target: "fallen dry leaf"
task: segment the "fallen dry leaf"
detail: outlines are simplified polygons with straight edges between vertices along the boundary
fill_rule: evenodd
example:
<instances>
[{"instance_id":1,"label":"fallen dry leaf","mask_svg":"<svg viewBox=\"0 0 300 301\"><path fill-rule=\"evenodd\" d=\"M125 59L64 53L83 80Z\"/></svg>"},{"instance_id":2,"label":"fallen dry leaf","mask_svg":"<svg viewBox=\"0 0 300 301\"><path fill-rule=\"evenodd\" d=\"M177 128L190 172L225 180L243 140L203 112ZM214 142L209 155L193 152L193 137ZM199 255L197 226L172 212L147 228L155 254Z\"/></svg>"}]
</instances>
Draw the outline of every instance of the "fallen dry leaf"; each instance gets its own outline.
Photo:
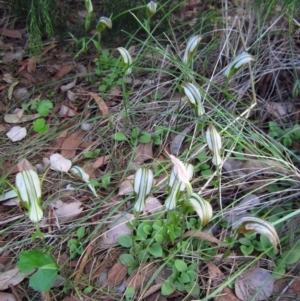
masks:
<instances>
[{"instance_id":1,"label":"fallen dry leaf","mask_svg":"<svg viewBox=\"0 0 300 301\"><path fill-rule=\"evenodd\" d=\"M66 159L61 155L57 153L56 154L52 154L50 157L50 165L52 170L63 172L68 172L72 165L72 163L70 160Z\"/></svg>"},{"instance_id":2,"label":"fallen dry leaf","mask_svg":"<svg viewBox=\"0 0 300 301\"><path fill-rule=\"evenodd\" d=\"M23 159L23 160L19 162L17 166L18 166L18 169L20 172L24 170L32 170L36 171L35 167L26 159Z\"/></svg>"},{"instance_id":3,"label":"fallen dry leaf","mask_svg":"<svg viewBox=\"0 0 300 301\"><path fill-rule=\"evenodd\" d=\"M110 226L110 230L109 230L104 234L102 238L101 245L104 248L108 248L116 244L117 242L117 238L124 235L130 235L132 234L132 230L126 225L130 220L134 219L134 215L132 214L127 213L124 215L118 215L113 217L113 221Z\"/></svg>"},{"instance_id":4,"label":"fallen dry leaf","mask_svg":"<svg viewBox=\"0 0 300 301\"><path fill-rule=\"evenodd\" d=\"M268 101L267 103L266 101L266 110L272 115L274 119L281 119L294 112L295 112L295 106L293 103L289 102L281 102L283 103L277 102L272 102Z\"/></svg>"},{"instance_id":5,"label":"fallen dry leaf","mask_svg":"<svg viewBox=\"0 0 300 301\"><path fill-rule=\"evenodd\" d=\"M109 155L105 155L107 156L102 156L97 159L96 160L93 164L93 168L96 169L101 167L109 161L110 157Z\"/></svg>"},{"instance_id":6,"label":"fallen dry leaf","mask_svg":"<svg viewBox=\"0 0 300 301\"><path fill-rule=\"evenodd\" d=\"M1 28L0 31L1 34L5 36L10 38L21 39L22 37L22 35L20 31L18 30L10 30L5 28Z\"/></svg>"},{"instance_id":7,"label":"fallen dry leaf","mask_svg":"<svg viewBox=\"0 0 300 301\"><path fill-rule=\"evenodd\" d=\"M139 166L145 161L153 158L153 152L152 147L153 149L153 143L151 142L149 143L141 143L137 146L135 156L133 161L130 165L131 168L134 168Z\"/></svg>"},{"instance_id":8,"label":"fallen dry leaf","mask_svg":"<svg viewBox=\"0 0 300 301\"><path fill-rule=\"evenodd\" d=\"M74 66L72 65L64 65L66 66L62 66L60 69L55 75L52 80L52 82L53 82L57 81L61 79L67 74L71 71L73 70Z\"/></svg>"},{"instance_id":9,"label":"fallen dry leaf","mask_svg":"<svg viewBox=\"0 0 300 301\"><path fill-rule=\"evenodd\" d=\"M76 111L65 105L61 105L61 107L58 113L60 116L65 117L72 117L76 115L77 113Z\"/></svg>"},{"instance_id":10,"label":"fallen dry leaf","mask_svg":"<svg viewBox=\"0 0 300 301\"><path fill-rule=\"evenodd\" d=\"M78 97L77 98L77 93L75 93L70 90L69 91L68 89L67 94L68 99L74 102L76 101Z\"/></svg>"},{"instance_id":11,"label":"fallen dry leaf","mask_svg":"<svg viewBox=\"0 0 300 301\"><path fill-rule=\"evenodd\" d=\"M65 139L61 147L61 155L66 158L72 158L74 157L79 146L82 142L86 134L82 131L75 131L69 136Z\"/></svg>"},{"instance_id":12,"label":"fallen dry leaf","mask_svg":"<svg viewBox=\"0 0 300 301\"><path fill-rule=\"evenodd\" d=\"M27 88L23 87L18 87L20 88L16 88L13 93L13 95L16 99L21 100L28 92Z\"/></svg>"},{"instance_id":13,"label":"fallen dry leaf","mask_svg":"<svg viewBox=\"0 0 300 301\"><path fill-rule=\"evenodd\" d=\"M191 237L197 237L202 239L216 244L219 245L223 244L223 242L212 236L211 235L201 231L195 230L188 230L182 237L182 238Z\"/></svg>"},{"instance_id":14,"label":"fallen dry leaf","mask_svg":"<svg viewBox=\"0 0 300 301\"><path fill-rule=\"evenodd\" d=\"M22 140L27 135L27 131L25 127L15 126L11 128L9 132L6 133L6 135L11 141L16 142Z\"/></svg>"},{"instance_id":15,"label":"fallen dry leaf","mask_svg":"<svg viewBox=\"0 0 300 301\"><path fill-rule=\"evenodd\" d=\"M59 200L55 202L51 204L51 205L53 209L53 213L60 223L68 222L73 220L83 211L82 204L81 202L77 201L72 202L70 203L66 203L60 200Z\"/></svg>"},{"instance_id":16,"label":"fallen dry leaf","mask_svg":"<svg viewBox=\"0 0 300 301\"><path fill-rule=\"evenodd\" d=\"M118 261L111 269L108 274L108 278L104 281L103 286L105 287L112 288L121 284L125 278L127 274L128 270L128 267L125 266Z\"/></svg>"},{"instance_id":17,"label":"fallen dry leaf","mask_svg":"<svg viewBox=\"0 0 300 301\"><path fill-rule=\"evenodd\" d=\"M170 153L175 156L178 156L180 149L184 140L187 136L188 132L195 126L193 125L190 126L185 128L181 133L177 134L171 142L170 147Z\"/></svg>"},{"instance_id":18,"label":"fallen dry leaf","mask_svg":"<svg viewBox=\"0 0 300 301\"><path fill-rule=\"evenodd\" d=\"M105 102L98 94L91 92L89 92L89 96L90 94L93 99L94 99L98 106L100 110L103 115L107 115L109 112L108 108Z\"/></svg>"},{"instance_id":19,"label":"fallen dry leaf","mask_svg":"<svg viewBox=\"0 0 300 301\"><path fill-rule=\"evenodd\" d=\"M36 57L33 57L29 58L27 65L27 71L30 73L35 73L36 69L36 65L37 61Z\"/></svg>"},{"instance_id":20,"label":"fallen dry leaf","mask_svg":"<svg viewBox=\"0 0 300 301\"><path fill-rule=\"evenodd\" d=\"M157 198L150 196L146 199L145 203L146 203L145 207L143 211L143 213L154 213L162 210L163 209L163 205L161 204Z\"/></svg>"},{"instance_id":21,"label":"fallen dry leaf","mask_svg":"<svg viewBox=\"0 0 300 301\"><path fill-rule=\"evenodd\" d=\"M141 298L142 300L148 297L156 292L161 289L162 283L158 283L159 284L152 285L144 294L143 293Z\"/></svg>"},{"instance_id":22,"label":"fallen dry leaf","mask_svg":"<svg viewBox=\"0 0 300 301\"><path fill-rule=\"evenodd\" d=\"M235 282L235 292L239 299L246 301L250 300L254 301L258 301L267 300L272 294L274 286L274 279L269 271L261 268L251 269L247 270L238 277Z\"/></svg>"},{"instance_id":23,"label":"fallen dry leaf","mask_svg":"<svg viewBox=\"0 0 300 301\"><path fill-rule=\"evenodd\" d=\"M10 293L0 292L0 301L16 301L16 299L13 294Z\"/></svg>"},{"instance_id":24,"label":"fallen dry leaf","mask_svg":"<svg viewBox=\"0 0 300 301\"><path fill-rule=\"evenodd\" d=\"M236 296L230 288L226 287L225 287L215 299L215 301L241 301L240 299L236 297Z\"/></svg>"},{"instance_id":25,"label":"fallen dry leaf","mask_svg":"<svg viewBox=\"0 0 300 301\"><path fill-rule=\"evenodd\" d=\"M151 263L144 263L140 265L140 266L136 271L129 276L126 282L127 283L127 287L134 287L136 291L138 290L146 284L152 277L155 273L157 269L157 267L155 264Z\"/></svg>"},{"instance_id":26,"label":"fallen dry leaf","mask_svg":"<svg viewBox=\"0 0 300 301\"><path fill-rule=\"evenodd\" d=\"M133 192L133 185L134 175L130 175L132 176L128 176L119 186L119 188L118 195L122 196L124 195L128 195Z\"/></svg>"},{"instance_id":27,"label":"fallen dry leaf","mask_svg":"<svg viewBox=\"0 0 300 301\"><path fill-rule=\"evenodd\" d=\"M21 273L18 268L16 268L0 273L0 290L4 290L8 289L10 285L14 286L18 284L23 281L23 280L27 275L28 274Z\"/></svg>"},{"instance_id":28,"label":"fallen dry leaf","mask_svg":"<svg viewBox=\"0 0 300 301\"><path fill-rule=\"evenodd\" d=\"M23 115L21 118L16 114L5 114L4 117L5 122L9 123L13 123L13 124L17 123L21 123L31 121L36 119L40 117L40 115L38 114L27 115Z\"/></svg>"},{"instance_id":29,"label":"fallen dry leaf","mask_svg":"<svg viewBox=\"0 0 300 301\"><path fill-rule=\"evenodd\" d=\"M3 81L4 81L9 84L10 84L16 81L15 77L14 79L13 76L9 73L5 73L3 76Z\"/></svg>"},{"instance_id":30,"label":"fallen dry leaf","mask_svg":"<svg viewBox=\"0 0 300 301\"><path fill-rule=\"evenodd\" d=\"M73 88L74 87L75 87L77 80L77 79L76 77L73 81L65 85L62 85L60 88L62 92L65 92Z\"/></svg>"},{"instance_id":31,"label":"fallen dry leaf","mask_svg":"<svg viewBox=\"0 0 300 301\"><path fill-rule=\"evenodd\" d=\"M208 268L208 272L209 276L212 281L213 287L216 287L223 283L225 277L224 276L222 272L214 263L207 261L205 261L205 265L206 264Z\"/></svg>"}]
</instances>

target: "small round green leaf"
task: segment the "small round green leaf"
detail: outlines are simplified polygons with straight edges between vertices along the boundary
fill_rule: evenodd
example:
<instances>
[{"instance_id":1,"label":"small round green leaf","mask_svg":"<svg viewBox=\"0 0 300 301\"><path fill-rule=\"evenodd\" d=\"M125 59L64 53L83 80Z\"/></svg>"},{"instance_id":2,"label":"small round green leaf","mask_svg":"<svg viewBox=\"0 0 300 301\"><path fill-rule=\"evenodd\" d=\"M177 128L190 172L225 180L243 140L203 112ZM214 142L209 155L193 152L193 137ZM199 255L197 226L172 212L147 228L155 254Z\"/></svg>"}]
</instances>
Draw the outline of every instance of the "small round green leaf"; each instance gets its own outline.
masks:
<instances>
[{"instance_id":1,"label":"small round green leaf","mask_svg":"<svg viewBox=\"0 0 300 301\"><path fill-rule=\"evenodd\" d=\"M162 257L163 253L163 251L161 245L157 243L153 243L148 249L148 251L152 256L157 257Z\"/></svg>"},{"instance_id":2,"label":"small round green leaf","mask_svg":"<svg viewBox=\"0 0 300 301\"><path fill-rule=\"evenodd\" d=\"M130 299L134 297L135 292L135 288L133 287L128 287L125 292L125 294L126 298Z\"/></svg>"},{"instance_id":3,"label":"small round green leaf","mask_svg":"<svg viewBox=\"0 0 300 301\"><path fill-rule=\"evenodd\" d=\"M284 262L289 265L292 264L296 263L300 258L300 253L296 250L292 249L292 250L285 251L282 255L281 257Z\"/></svg>"},{"instance_id":4,"label":"small round green leaf","mask_svg":"<svg viewBox=\"0 0 300 301\"><path fill-rule=\"evenodd\" d=\"M44 269L37 269L39 270L30 277L29 285L35 290L41 292L46 292L50 290L51 286L55 281L57 278L57 270L49 269L50 270Z\"/></svg>"},{"instance_id":5,"label":"small round green leaf","mask_svg":"<svg viewBox=\"0 0 300 301\"><path fill-rule=\"evenodd\" d=\"M79 227L76 233L76 234L79 240L80 238L80 240L84 237L85 233L85 228L84 227L80 227L80 229Z\"/></svg>"},{"instance_id":6,"label":"small round green leaf","mask_svg":"<svg viewBox=\"0 0 300 301\"><path fill-rule=\"evenodd\" d=\"M142 132L142 134L139 139L140 144L141 143L146 143L144 144L151 142L151 134L147 132Z\"/></svg>"},{"instance_id":7,"label":"small round green leaf","mask_svg":"<svg viewBox=\"0 0 300 301\"><path fill-rule=\"evenodd\" d=\"M126 141L127 139L127 138L124 133L120 132L113 134L113 136L112 136L114 140L119 141Z\"/></svg>"},{"instance_id":8,"label":"small round green leaf","mask_svg":"<svg viewBox=\"0 0 300 301\"><path fill-rule=\"evenodd\" d=\"M246 256L250 255L254 250L254 249L253 245L248 246L242 245L240 248L243 254Z\"/></svg>"},{"instance_id":9,"label":"small round green leaf","mask_svg":"<svg viewBox=\"0 0 300 301\"><path fill-rule=\"evenodd\" d=\"M189 283L191 282L191 278L190 278L188 273L184 272L182 272L179 277L179 279L182 283L187 284L185 283Z\"/></svg>"},{"instance_id":10,"label":"small round green leaf","mask_svg":"<svg viewBox=\"0 0 300 301\"><path fill-rule=\"evenodd\" d=\"M174 263L174 264L176 268L179 272L185 272L187 269L187 265L183 260L177 259L176 259Z\"/></svg>"},{"instance_id":11,"label":"small round green leaf","mask_svg":"<svg viewBox=\"0 0 300 301\"><path fill-rule=\"evenodd\" d=\"M128 235L125 235L121 236L117 238L117 242L122 246L128 248L130 248L132 245L132 236Z\"/></svg>"},{"instance_id":12,"label":"small round green leaf","mask_svg":"<svg viewBox=\"0 0 300 301\"><path fill-rule=\"evenodd\" d=\"M166 296L170 295L175 291L175 287L171 285L168 281L166 281L162 284L161 291L162 295Z\"/></svg>"},{"instance_id":13,"label":"small round green leaf","mask_svg":"<svg viewBox=\"0 0 300 301\"><path fill-rule=\"evenodd\" d=\"M135 262L135 261L134 257L130 254L121 254L119 257L120 262L124 265L127 266L129 266Z\"/></svg>"}]
</instances>

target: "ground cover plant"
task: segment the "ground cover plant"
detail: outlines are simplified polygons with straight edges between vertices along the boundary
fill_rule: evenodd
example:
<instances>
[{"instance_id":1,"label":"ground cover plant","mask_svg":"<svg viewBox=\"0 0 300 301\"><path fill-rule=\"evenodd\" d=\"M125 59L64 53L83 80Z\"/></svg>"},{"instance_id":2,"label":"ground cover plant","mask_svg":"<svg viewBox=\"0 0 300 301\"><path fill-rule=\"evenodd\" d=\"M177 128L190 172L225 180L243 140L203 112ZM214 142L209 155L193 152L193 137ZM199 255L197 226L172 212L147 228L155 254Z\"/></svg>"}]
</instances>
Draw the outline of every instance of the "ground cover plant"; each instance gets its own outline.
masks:
<instances>
[{"instance_id":1,"label":"ground cover plant","mask_svg":"<svg viewBox=\"0 0 300 301\"><path fill-rule=\"evenodd\" d=\"M279 300L297 299L299 292L300 237L299 232L299 64L300 14L298 1L210 1L206 3L199 1L134 1L121 12L108 11L114 4L101 5L97 0L76 1L83 34L78 37L71 33L63 44L53 40L45 40L41 52L34 54L23 40L22 20L13 23L13 16L2 14L1 106L0 135L1 168L0 203L0 256L2 267L0 275L0 297L13 300ZM134 30L120 32L121 39L107 40L118 21L127 18L135 22Z\"/></svg>"}]
</instances>

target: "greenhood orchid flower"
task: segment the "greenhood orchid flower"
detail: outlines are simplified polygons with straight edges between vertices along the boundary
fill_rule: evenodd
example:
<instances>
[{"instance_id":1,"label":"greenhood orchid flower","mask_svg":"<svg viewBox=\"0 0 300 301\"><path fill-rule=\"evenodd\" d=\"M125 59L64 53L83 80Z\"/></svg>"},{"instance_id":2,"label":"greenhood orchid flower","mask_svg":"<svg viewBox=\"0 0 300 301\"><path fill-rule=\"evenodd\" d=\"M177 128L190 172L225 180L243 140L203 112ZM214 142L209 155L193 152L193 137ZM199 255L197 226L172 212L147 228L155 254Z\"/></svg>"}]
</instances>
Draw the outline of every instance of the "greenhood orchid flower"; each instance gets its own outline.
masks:
<instances>
[{"instance_id":1,"label":"greenhood orchid flower","mask_svg":"<svg viewBox=\"0 0 300 301\"><path fill-rule=\"evenodd\" d=\"M239 69L244 65L250 62L255 60L255 58L251 55L245 52L244 52L240 54L225 68L224 74L227 78L230 77Z\"/></svg>"},{"instance_id":2,"label":"greenhood orchid flower","mask_svg":"<svg viewBox=\"0 0 300 301\"><path fill-rule=\"evenodd\" d=\"M272 224L267 221L263 220L262 219L250 216L246 216L248 217L243 217L235 221L232 225L233 230L237 233L251 233L255 232L264 235L268 237L274 248L275 252L277 252L277 245L278 245L280 241L276 230Z\"/></svg>"},{"instance_id":3,"label":"greenhood orchid flower","mask_svg":"<svg viewBox=\"0 0 300 301\"><path fill-rule=\"evenodd\" d=\"M81 167L77 166L73 166L70 170L72 173L80 178L86 183L88 184L88 186L91 190L95 197L98 197L97 193L94 186L90 181L89 176Z\"/></svg>"},{"instance_id":4,"label":"greenhood orchid flower","mask_svg":"<svg viewBox=\"0 0 300 301\"><path fill-rule=\"evenodd\" d=\"M201 222L201 225L204 226L211 220L213 213L211 204L203 199L199 194L193 193L192 193L189 199L189 201L192 206L200 218Z\"/></svg>"},{"instance_id":5,"label":"greenhood orchid flower","mask_svg":"<svg viewBox=\"0 0 300 301\"><path fill-rule=\"evenodd\" d=\"M182 85L183 88L186 96L187 96L188 100L198 116L200 116L204 114L205 112L204 106L203 106L200 93L198 88L192 83L187 83Z\"/></svg>"},{"instance_id":6,"label":"greenhood orchid flower","mask_svg":"<svg viewBox=\"0 0 300 301\"><path fill-rule=\"evenodd\" d=\"M146 9L146 14L148 18L152 17L155 14L157 9L157 4L153 1L151 1L147 4Z\"/></svg>"},{"instance_id":7,"label":"greenhood orchid flower","mask_svg":"<svg viewBox=\"0 0 300 301\"><path fill-rule=\"evenodd\" d=\"M214 126L211 124L210 124L207 130L206 135L206 140L209 148L213 155L212 162L214 165L218 165L218 166L222 163L222 159L220 155L220 152L222 148L222 142L221 137Z\"/></svg>"},{"instance_id":8,"label":"greenhood orchid flower","mask_svg":"<svg viewBox=\"0 0 300 301\"><path fill-rule=\"evenodd\" d=\"M182 192L187 188L189 189L191 194L191 185L189 181L192 179L193 173L193 165L191 164L186 164L182 163L179 159L175 158L181 162L181 164L177 165L174 164L174 166L170 176L169 182L168 186L170 187L170 192L166 200L165 201L165 206L167 210L172 210L176 208L176 206L179 196L180 192Z\"/></svg>"},{"instance_id":9,"label":"greenhood orchid flower","mask_svg":"<svg viewBox=\"0 0 300 301\"><path fill-rule=\"evenodd\" d=\"M39 178L37 174L34 170L23 170L16 175L16 183L17 193L21 203L28 211L28 216L31 221L35 223L39 222L43 216L43 211L41 207L41 183Z\"/></svg>"},{"instance_id":10,"label":"greenhood orchid flower","mask_svg":"<svg viewBox=\"0 0 300 301\"><path fill-rule=\"evenodd\" d=\"M110 30L112 27L112 23L111 19L103 16L104 17L100 17L96 26L96 30L99 32L102 32L107 26Z\"/></svg>"},{"instance_id":11,"label":"greenhood orchid flower","mask_svg":"<svg viewBox=\"0 0 300 301\"><path fill-rule=\"evenodd\" d=\"M127 69L125 73L127 75L131 74L132 68L130 67L132 63L132 59L130 54L127 49L126 49L122 47L118 47L117 49L119 52L122 58L123 64Z\"/></svg>"},{"instance_id":12,"label":"greenhood orchid flower","mask_svg":"<svg viewBox=\"0 0 300 301\"><path fill-rule=\"evenodd\" d=\"M191 59L196 51L197 48L199 44L202 39L202 36L200 35L194 35L196 36L192 36L188 41L182 60L185 64L188 64Z\"/></svg>"},{"instance_id":13,"label":"greenhood orchid flower","mask_svg":"<svg viewBox=\"0 0 300 301\"><path fill-rule=\"evenodd\" d=\"M134 208L137 212L140 212L144 210L146 202L146 199L150 193L153 184L154 178L152 170L145 168L140 168L136 171L134 179L134 192L136 196L136 198Z\"/></svg>"}]
</instances>

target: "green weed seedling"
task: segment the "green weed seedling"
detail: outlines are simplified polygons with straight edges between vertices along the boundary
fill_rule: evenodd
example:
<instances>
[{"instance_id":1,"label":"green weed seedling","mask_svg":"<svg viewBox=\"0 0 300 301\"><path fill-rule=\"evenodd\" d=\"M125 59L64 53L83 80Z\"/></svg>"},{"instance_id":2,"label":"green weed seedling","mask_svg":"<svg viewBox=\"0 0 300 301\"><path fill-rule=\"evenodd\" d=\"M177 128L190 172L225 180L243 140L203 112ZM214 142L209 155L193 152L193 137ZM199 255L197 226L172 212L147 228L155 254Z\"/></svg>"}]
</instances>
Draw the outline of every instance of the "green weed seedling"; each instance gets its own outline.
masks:
<instances>
[{"instance_id":1,"label":"green weed seedling","mask_svg":"<svg viewBox=\"0 0 300 301\"><path fill-rule=\"evenodd\" d=\"M96 66L95 70L95 74L99 77L101 77L101 82L98 88L99 92L106 93L110 91L113 87L117 86L121 86L123 82L123 77L122 79L123 74L122 69L118 67L118 64L119 58L116 58L110 55L109 51L105 48L101 53L101 54L95 61Z\"/></svg>"},{"instance_id":2,"label":"green weed seedling","mask_svg":"<svg viewBox=\"0 0 300 301\"><path fill-rule=\"evenodd\" d=\"M83 153L84 157L87 158L94 158L98 157L100 153L100 149L96 149L92 151L87 151Z\"/></svg>"},{"instance_id":3,"label":"green weed seedling","mask_svg":"<svg viewBox=\"0 0 300 301\"><path fill-rule=\"evenodd\" d=\"M200 172L202 177L204 178L208 178L212 176L213 172L210 165L206 163L209 159L206 152L204 151L200 153L199 153L195 159L198 161L198 164L195 164L195 172Z\"/></svg>"},{"instance_id":4,"label":"green weed seedling","mask_svg":"<svg viewBox=\"0 0 300 301\"><path fill-rule=\"evenodd\" d=\"M75 59L76 58L82 53L87 53L89 44L92 43L96 49L98 53L100 53L101 47L101 32L107 28L112 28L112 23L110 19L105 17L101 17L98 21L95 28L97 32L93 37L89 38L87 38L87 34L90 29L91 21L92 21L93 9L93 5L91 0L85 0L85 6L87 11L87 15L85 21L84 30L85 28L85 33L84 37L79 40L76 39L75 36L70 33L69 33L71 36L81 48L79 52L75 55Z\"/></svg>"},{"instance_id":5,"label":"green weed seedling","mask_svg":"<svg viewBox=\"0 0 300 301\"><path fill-rule=\"evenodd\" d=\"M275 260L275 265L273 269L273 277L275 278L279 278L283 277L286 273L286 270L289 266L299 262L300 258L300 240L298 240L291 249L284 252L283 253L279 258Z\"/></svg>"},{"instance_id":6,"label":"green weed seedling","mask_svg":"<svg viewBox=\"0 0 300 301\"><path fill-rule=\"evenodd\" d=\"M139 143L143 143L145 144L151 142L152 136L151 138L151 134L145 131L142 131L137 127L132 130L131 135L130 137L127 137L124 133L120 132L116 133L113 135L113 139L117 141L126 141L130 143L133 146L137 145Z\"/></svg>"},{"instance_id":7,"label":"green weed seedling","mask_svg":"<svg viewBox=\"0 0 300 301\"><path fill-rule=\"evenodd\" d=\"M52 109L53 109L53 103L49 100L33 99L35 100L30 101L29 104L23 104L22 107L24 110L32 112L37 112L39 115L43 117L47 117ZM47 133L50 127L46 122L45 118L37 118L33 123L33 128L35 132L42 134Z\"/></svg>"},{"instance_id":8,"label":"green weed seedling","mask_svg":"<svg viewBox=\"0 0 300 301\"><path fill-rule=\"evenodd\" d=\"M163 282L161 291L163 295L167 296L171 294L176 290L189 293L192 296L196 298L200 295L200 289L199 285L196 280L197 280L197 264L193 263L189 265L186 264L186 262L180 259L176 259L168 264L172 269L172 274Z\"/></svg>"},{"instance_id":9,"label":"green weed seedling","mask_svg":"<svg viewBox=\"0 0 300 301\"><path fill-rule=\"evenodd\" d=\"M87 234L89 233L89 229L84 227L79 227L76 233L76 238L73 238L69 239L67 244L70 251L70 254L71 258L75 258L77 256L82 254L83 252L83 237Z\"/></svg>"},{"instance_id":10,"label":"green weed seedling","mask_svg":"<svg viewBox=\"0 0 300 301\"><path fill-rule=\"evenodd\" d=\"M135 294L135 290L134 287L128 287L125 292L124 294L125 296L125 301L129 301L133 299L131 298L133 298Z\"/></svg>"},{"instance_id":11,"label":"green weed seedling","mask_svg":"<svg viewBox=\"0 0 300 301\"><path fill-rule=\"evenodd\" d=\"M294 141L299 143L300 141L300 125L296 124L292 127L283 128L281 127L276 123L272 121L270 122L269 123L269 135L273 138L280 142L280 143L286 147L290 147Z\"/></svg>"},{"instance_id":12,"label":"green weed seedling","mask_svg":"<svg viewBox=\"0 0 300 301\"><path fill-rule=\"evenodd\" d=\"M21 272L25 273L29 273L35 270L37 271L30 277L29 284L34 290L38 291L45 292L50 290L51 286L57 278L57 274L58 266L50 254L43 252L39 250L33 250L29 251L24 251L20 253L18 263L17 261L17 266Z\"/></svg>"}]
</instances>

